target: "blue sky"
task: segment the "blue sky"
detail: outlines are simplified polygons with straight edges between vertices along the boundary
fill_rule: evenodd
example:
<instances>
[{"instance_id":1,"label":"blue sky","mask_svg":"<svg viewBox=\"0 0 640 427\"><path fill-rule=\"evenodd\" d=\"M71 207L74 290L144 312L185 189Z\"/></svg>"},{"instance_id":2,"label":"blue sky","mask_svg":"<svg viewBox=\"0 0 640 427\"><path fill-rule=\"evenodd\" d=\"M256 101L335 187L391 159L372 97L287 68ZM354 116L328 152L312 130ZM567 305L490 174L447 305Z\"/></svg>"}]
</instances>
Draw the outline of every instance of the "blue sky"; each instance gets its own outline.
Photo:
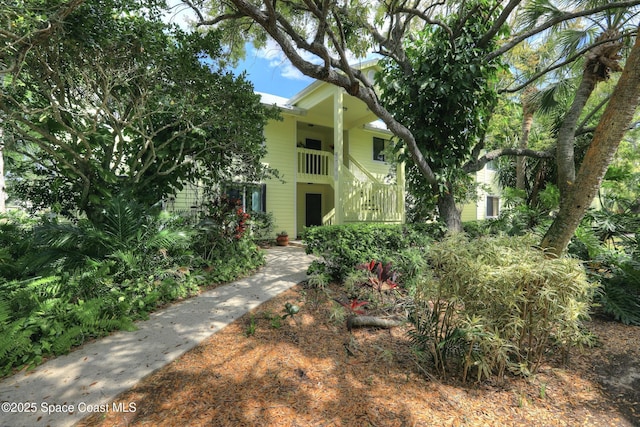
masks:
<instances>
[{"instance_id":1,"label":"blue sky","mask_svg":"<svg viewBox=\"0 0 640 427\"><path fill-rule=\"evenodd\" d=\"M312 79L303 75L294 67L290 63L279 49L275 47L270 47L257 51L249 43L246 47L246 56L244 60L240 62L234 70L235 74L243 71L247 71L247 79L253 83L255 91L267 93L287 98L290 98L303 89L313 81Z\"/></svg>"},{"instance_id":2,"label":"blue sky","mask_svg":"<svg viewBox=\"0 0 640 427\"><path fill-rule=\"evenodd\" d=\"M290 98L311 83L313 80L303 75L292 66L276 43L269 40L265 48L258 50L254 49L252 43L247 43L245 47L246 52L245 59L239 63L237 67L233 69L234 73L239 74L243 71L247 71L247 79L253 83L255 91ZM166 22L176 23L187 31L191 29L191 23L197 19L192 12L177 0L168 0L169 8L165 16Z\"/></svg>"}]
</instances>

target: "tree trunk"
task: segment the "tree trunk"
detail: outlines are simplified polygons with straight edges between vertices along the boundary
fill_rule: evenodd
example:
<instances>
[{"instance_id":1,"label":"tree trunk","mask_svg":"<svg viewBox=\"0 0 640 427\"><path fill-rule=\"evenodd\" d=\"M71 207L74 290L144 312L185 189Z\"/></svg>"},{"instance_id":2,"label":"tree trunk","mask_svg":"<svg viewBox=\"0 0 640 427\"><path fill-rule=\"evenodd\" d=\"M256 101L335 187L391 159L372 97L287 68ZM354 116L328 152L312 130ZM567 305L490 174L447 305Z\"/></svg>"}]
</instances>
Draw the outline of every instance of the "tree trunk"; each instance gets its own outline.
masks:
<instances>
[{"instance_id":1,"label":"tree trunk","mask_svg":"<svg viewBox=\"0 0 640 427\"><path fill-rule=\"evenodd\" d=\"M447 228L450 233L462 232L461 210L456 205L452 185L449 183L447 184L448 192L441 192L438 197L437 208L438 206L439 216L440 220L444 222Z\"/></svg>"},{"instance_id":2,"label":"tree trunk","mask_svg":"<svg viewBox=\"0 0 640 427\"><path fill-rule=\"evenodd\" d=\"M0 213L6 213L6 191L4 165L4 150L3 146L0 142ZM0 129L0 140L1 142L2 136L2 132Z\"/></svg>"},{"instance_id":3,"label":"tree trunk","mask_svg":"<svg viewBox=\"0 0 640 427\"><path fill-rule=\"evenodd\" d=\"M347 327L350 332L354 327L374 327L387 329L400 326L404 323L400 320L396 319L382 318L370 316L350 316L347 320Z\"/></svg>"},{"instance_id":4,"label":"tree trunk","mask_svg":"<svg viewBox=\"0 0 640 427\"><path fill-rule=\"evenodd\" d=\"M582 79L570 109L565 116L562 125L558 131L556 151L557 177L561 200L561 205L564 197L570 190L574 183L576 171L574 146L575 136L575 132L579 118L590 96L596 87L597 81L597 77L590 68L586 68L583 73Z\"/></svg>"},{"instance_id":5,"label":"tree trunk","mask_svg":"<svg viewBox=\"0 0 640 427\"><path fill-rule=\"evenodd\" d=\"M535 108L534 101L531 99L536 91L534 87L526 89L521 98L523 113L523 119L519 144L519 149L526 149L528 146L528 141L534 118ZM516 159L516 189L525 190L525 168L526 156L518 156Z\"/></svg>"},{"instance_id":6,"label":"tree trunk","mask_svg":"<svg viewBox=\"0 0 640 427\"><path fill-rule=\"evenodd\" d=\"M542 240L541 246L558 257L563 253L586 211L591 204L597 193L606 172L625 133L629 128L640 99L640 32L636 37L635 43L611 98L595 131L591 142L574 182L566 186L565 193L561 195L561 205L558 215ZM585 74L590 70L586 69Z\"/></svg>"}]
</instances>

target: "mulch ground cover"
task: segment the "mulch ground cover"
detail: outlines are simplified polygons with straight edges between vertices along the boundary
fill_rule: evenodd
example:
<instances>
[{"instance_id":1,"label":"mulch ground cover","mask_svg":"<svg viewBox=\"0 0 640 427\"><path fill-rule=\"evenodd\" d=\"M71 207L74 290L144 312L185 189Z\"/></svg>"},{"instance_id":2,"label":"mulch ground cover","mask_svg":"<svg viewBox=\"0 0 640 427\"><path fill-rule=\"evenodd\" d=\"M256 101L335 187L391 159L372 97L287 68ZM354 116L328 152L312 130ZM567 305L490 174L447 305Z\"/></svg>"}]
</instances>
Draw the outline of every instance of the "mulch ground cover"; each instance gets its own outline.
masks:
<instances>
[{"instance_id":1,"label":"mulch ground cover","mask_svg":"<svg viewBox=\"0 0 640 427\"><path fill-rule=\"evenodd\" d=\"M568 360L550 360L531 379L508 377L503 381L461 384L453 380L441 381L417 364L406 334L408 326L385 329L360 328L348 331L335 302L300 284L252 311L173 362L142 380L137 386L117 397L114 402L124 405L135 404L136 412L96 414L83 420L79 426L455 426L640 426L640 328L597 319L587 325L600 338L598 347L573 351ZM300 306L298 315L281 319L286 302Z\"/></svg>"}]
</instances>

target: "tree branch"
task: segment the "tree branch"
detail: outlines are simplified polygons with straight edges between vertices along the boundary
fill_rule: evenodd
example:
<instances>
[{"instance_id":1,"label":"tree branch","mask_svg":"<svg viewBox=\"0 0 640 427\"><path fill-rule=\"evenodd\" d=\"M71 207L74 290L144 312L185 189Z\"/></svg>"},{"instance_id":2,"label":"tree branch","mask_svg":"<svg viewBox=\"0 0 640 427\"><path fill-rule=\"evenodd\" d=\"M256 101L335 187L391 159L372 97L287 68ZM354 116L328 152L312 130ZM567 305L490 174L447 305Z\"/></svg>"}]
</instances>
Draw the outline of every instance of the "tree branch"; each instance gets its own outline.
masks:
<instances>
[{"instance_id":1,"label":"tree branch","mask_svg":"<svg viewBox=\"0 0 640 427\"><path fill-rule=\"evenodd\" d=\"M577 127L575 133L576 136L585 133L590 132L584 128L588 122L598 111L604 107L611 97L611 93L609 93L596 107L592 109L583 120ZM592 131L596 128L594 128L590 131Z\"/></svg>"},{"instance_id":2,"label":"tree branch","mask_svg":"<svg viewBox=\"0 0 640 427\"><path fill-rule=\"evenodd\" d=\"M521 42L558 24L569 20L590 15L607 10L627 8L634 6L640 5L640 0L629 0L627 1L613 2L589 9L577 12L570 13L566 13L563 15L549 20L541 25L523 33L515 37L510 41L502 45L501 47L485 56L485 60L490 61L510 50Z\"/></svg>"},{"instance_id":3,"label":"tree branch","mask_svg":"<svg viewBox=\"0 0 640 427\"><path fill-rule=\"evenodd\" d=\"M480 48L486 46L489 42L500 30L509 17L511 13L523 0L510 0L494 23L494 24L477 43Z\"/></svg>"},{"instance_id":4,"label":"tree branch","mask_svg":"<svg viewBox=\"0 0 640 427\"><path fill-rule=\"evenodd\" d=\"M479 172L487 163L502 156L523 156L544 159L550 159L554 158L554 153L547 151L538 151L530 149L514 148L503 148L490 151L483 156L474 161L469 161L463 166L463 170L467 173Z\"/></svg>"},{"instance_id":5,"label":"tree branch","mask_svg":"<svg viewBox=\"0 0 640 427\"><path fill-rule=\"evenodd\" d=\"M547 68L535 74L527 81L514 88L507 88L498 90L498 93L515 93L526 87L546 74L562 67L575 61L591 50L603 44L619 40L619 39L633 34L635 31L630 31L618 36L598 41L579 51L562 62Z\"/></svg>"}]
</instances>

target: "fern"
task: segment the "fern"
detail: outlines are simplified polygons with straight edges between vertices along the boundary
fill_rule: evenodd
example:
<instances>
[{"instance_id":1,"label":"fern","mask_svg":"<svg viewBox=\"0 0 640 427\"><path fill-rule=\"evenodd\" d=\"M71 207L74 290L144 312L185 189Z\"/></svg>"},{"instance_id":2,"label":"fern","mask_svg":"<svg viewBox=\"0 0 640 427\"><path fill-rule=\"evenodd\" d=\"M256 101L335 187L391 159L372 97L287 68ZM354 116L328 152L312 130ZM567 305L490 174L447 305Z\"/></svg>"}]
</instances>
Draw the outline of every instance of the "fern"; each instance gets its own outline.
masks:
<instances>
[{"instance_id":1,"label":"fern","mask_svg":"<svg viewBox=\"0 0 640 427\"><path fill-rule=\"evenodd\" d=\"M63 354L67 354L73 346L78 345L84 342L85 332L82 326L77 325L72 327L67 328L60 334L56 336L52 343L51 348L51 353L58 355Z\"/></svg>"},{"instance_id":2,"label":"fern","mask_svg":"<svg viewBox=\"0 0 640 427\"><path fill-rule=\"evenodd\" d=\"M11 372L12 368L24 365L25 361L28 361L33 347L31 336L33 332L31 328L24 328L24 319L21 319L5 325L0 329L0 374L5 375Z\"/></svg>"},{"instance_id":3,"label":"fern","mask_svg":"<svg viewBox=\"0 0 640 427\"><path fill-rule=\"evenodd\" d=\"M6 300L0 299L0 331L2 331L4 327L8 323L11 318L11 312L9 303Z\"/></svg>"},{"instance_id":4,"label":"fern","mask_svg":"<svg viewBox=\"0 0 640 427\"><path fill-rule=\"evenodd\" d=\"M615 257L604 262L611 265L611 271L609 275L601 277L602 287L601 292L596 295L598 301L601 307L602 312L613 317L616 320L628 325L640 325L640 263L632 259Z\"/></svg>"}]
</instances>

